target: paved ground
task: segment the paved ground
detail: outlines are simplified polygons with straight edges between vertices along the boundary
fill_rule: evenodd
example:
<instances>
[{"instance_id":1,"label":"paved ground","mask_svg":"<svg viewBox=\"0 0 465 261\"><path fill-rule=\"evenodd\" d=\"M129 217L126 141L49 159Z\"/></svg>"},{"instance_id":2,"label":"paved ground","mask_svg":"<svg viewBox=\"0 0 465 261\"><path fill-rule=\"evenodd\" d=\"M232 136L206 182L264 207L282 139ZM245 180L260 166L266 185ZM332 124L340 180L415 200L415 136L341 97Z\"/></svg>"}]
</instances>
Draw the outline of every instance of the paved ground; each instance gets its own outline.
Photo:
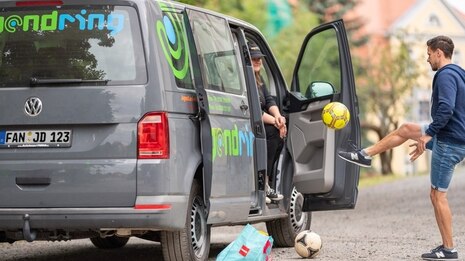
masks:
<instances>
[{"instance_id":1,"label":"paved ground","mask_svg":"<svg viewBox=\"0 0 465 261\"><path fill-rule=\"evenodd\" d=\"M313 213L312 229L320 235L323 241L323 248L316 260L420 260L419 256L425 251L434 247L440 243L440 238L435 223L433 211L429 201L429 176L416 176L360 190L357 206L354 210ZM88 240L77 240L69 242L36 242L32 243L20 242L12 244L0 244L0 260L37 260L41 261L50 260L110 260L114 261L123 260L160 260L160 247L155 243L135 239L131 239L129 244L125 248L115 251L106 251L95 249ZM454 178L452 187L449 192L449 200L453 211L455 240L461 260L465 260L465 169L458 169ZM212 239L213 243L210 260L214 260L216 256L240 231L241 227L214 228ZM301 260L292 248L274 248L273 253L273 260ZM263 229L263 224L255 225Z\"/></svg>"}]
</instances>

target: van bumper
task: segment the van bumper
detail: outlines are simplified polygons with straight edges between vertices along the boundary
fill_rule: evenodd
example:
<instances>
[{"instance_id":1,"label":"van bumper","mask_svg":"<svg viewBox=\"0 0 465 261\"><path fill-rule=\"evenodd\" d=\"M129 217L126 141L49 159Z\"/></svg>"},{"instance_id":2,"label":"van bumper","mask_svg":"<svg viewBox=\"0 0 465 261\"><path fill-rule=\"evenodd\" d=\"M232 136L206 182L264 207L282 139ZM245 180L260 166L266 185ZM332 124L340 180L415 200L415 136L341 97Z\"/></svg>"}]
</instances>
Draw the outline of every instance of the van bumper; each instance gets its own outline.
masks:
<instances>
[{"instance_id":1,"label":"van bumper","mask_svg":"<svg viewBox=\"0 0 465 261\"><path fill-rule=\"evenodd\" d=\"M120 229L124 228L129 229L154 230L178 230L184 228L186 220L188 196L171 196L143 197L139 197L136 201L136 207L88 208L0 208L0 231L23 229L25 216L28 215L31 229L45 229L43 230L61 229L70 231L77 230L112 229ZM150 209L151 205L156 207L162 205L163 209Z\"/></svg>"}]
</instances>

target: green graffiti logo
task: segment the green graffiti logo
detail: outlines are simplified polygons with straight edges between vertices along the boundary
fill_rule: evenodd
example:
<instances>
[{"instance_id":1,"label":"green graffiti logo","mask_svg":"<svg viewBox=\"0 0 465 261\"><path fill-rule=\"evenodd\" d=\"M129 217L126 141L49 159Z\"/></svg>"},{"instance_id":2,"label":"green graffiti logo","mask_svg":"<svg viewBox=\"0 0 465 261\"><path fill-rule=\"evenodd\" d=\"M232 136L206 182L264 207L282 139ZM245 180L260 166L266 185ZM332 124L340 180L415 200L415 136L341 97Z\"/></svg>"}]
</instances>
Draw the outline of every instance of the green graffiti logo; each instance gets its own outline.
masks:
<instances>
[{"instance_id":1,"label":"green graffiti logo","mask_svg":"<svg viewBox=\"0 0 465 261\"><path fill-rule=\"evenodd\" d=\"M212 161L215 161L216 158L226 156L241 157L245 154L248 158L253 156L253 150L254 134L245 126L244 130L238 130L236 123L233 129L212 128Z\"/></svg>"},{"instance_id":2,"label":"green graffiti logo","mask_svg":"<svg viewBox=\"0 0 465 261\"><path fill-rule=\"evenodd\" d=\"M162 21L157 21L156 28L163 52L176 78L181 80L185 78L188 72L189 66L189 49L185 36L185 29L182 21L179 15L170 7L163 3L158 3L163 13Z\"/></svg>"},{"instance_id":3,"label":"green graffiti logo","mask_svg":"<svg viewBox=\"0 0 465 261\"><path fill-rule=\"evenodd\" d=\"M33 31L52 31L56 30L61 31L65 30L70 24L76 24L79 26L79 30L102 30L106 29L110 31L110 35L113 36L119 33L124 27L125 15L115 12L107 15L102 13L95 13L93 12L88 14L88 10L82 9L79 14L60 13L57 11L40 15L26 15L22 16L16 15L11 15L7 17L0 16L0 33L5 31L9 33L16 33L18 28L25 32L32 30Z\"/></svg>"}]
</instances>

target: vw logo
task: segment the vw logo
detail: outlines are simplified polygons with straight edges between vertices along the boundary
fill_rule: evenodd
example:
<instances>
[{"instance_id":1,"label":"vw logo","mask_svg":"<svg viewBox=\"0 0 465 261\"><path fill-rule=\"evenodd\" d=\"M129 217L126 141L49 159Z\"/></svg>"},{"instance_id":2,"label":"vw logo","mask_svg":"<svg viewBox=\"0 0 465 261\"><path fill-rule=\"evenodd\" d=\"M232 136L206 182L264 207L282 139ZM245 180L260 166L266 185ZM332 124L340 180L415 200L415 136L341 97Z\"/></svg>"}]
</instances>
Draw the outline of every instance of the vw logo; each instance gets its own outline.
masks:
<instances>
[{"instance_id":1,"label":"vw logo","mask_svg":"<svg viewBox=\"0 0 465 261\"><path fill-rule=\"evenodd\" d=\"M42 110L42 102L39 98L35 97L31 97L26 100L24 110L25 108L25 113L30 116L34 117L38 115L39 115Z\"/></svg>"}]
</instances>

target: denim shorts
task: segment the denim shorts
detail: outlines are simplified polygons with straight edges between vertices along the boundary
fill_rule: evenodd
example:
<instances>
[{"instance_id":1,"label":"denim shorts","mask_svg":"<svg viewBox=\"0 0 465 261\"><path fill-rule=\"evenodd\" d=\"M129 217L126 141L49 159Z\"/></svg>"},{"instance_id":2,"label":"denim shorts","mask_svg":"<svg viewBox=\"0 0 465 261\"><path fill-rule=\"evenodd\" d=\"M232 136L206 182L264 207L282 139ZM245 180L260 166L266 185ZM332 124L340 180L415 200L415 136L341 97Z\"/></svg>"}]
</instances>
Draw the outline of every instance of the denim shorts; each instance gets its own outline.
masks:
<instances>
[{"instance_id":1,"label":"denim shorts","mask_svg":"<svg viewBox=\"0 0 465 261\"><path fill-rule=\"evenodd\" d=\"M432 155L431 166L431 176L430 174L432 188L442 192L447 192L450 182L452 178L453 172L457 164L463 160L465 156L465 145L459 145L447 142L439 141L434 136L433 141Z\"/></svg>"},{"instance_id":2,"label":"denim shorts","mask_svg":"<svg viewBox=\"0 0 465 261\"><path fill-rule=\"evenodd\" d=\"M423 124L421 125L421 129L422 135L426 135L426 130L427 130L429 126L429 122L428 124ZM433 144L433 142L434 138L430 140L426 145L426 149L432 150Z\"/></svg>"}]
</instances>

